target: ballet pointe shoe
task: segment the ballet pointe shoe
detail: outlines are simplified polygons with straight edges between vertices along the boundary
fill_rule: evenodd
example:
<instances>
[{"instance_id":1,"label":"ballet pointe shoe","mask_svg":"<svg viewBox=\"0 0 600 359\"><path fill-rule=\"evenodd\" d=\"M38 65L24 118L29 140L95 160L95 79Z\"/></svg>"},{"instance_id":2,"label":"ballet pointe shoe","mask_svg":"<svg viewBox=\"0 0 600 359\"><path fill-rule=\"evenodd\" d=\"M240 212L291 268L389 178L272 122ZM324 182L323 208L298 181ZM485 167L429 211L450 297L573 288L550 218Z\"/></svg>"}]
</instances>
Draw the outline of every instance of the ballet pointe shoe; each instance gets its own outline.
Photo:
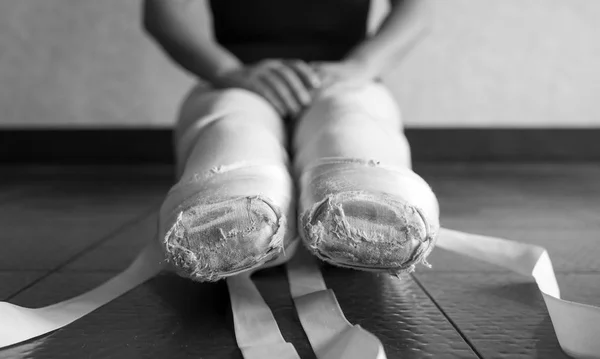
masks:
<instances>
[{"instance_id":1,"label":"ballet pointe shoe","mask_svg":"<svg viewBox=\"0 0 600 359\"><path fill-rule=\"evenodd\" d=\"M439 228L439 211L437 199L425 181L409 169L385 166L373 161L350 159L323 159L306 170L301 179L302 196L299 219L301 236L308 249L319 258L336 266L373 271L386 271L394 274L413 271L417 263L427 264L426 258L433 248Z\"/></svg>"},{"instance_id":2,"label":"ballet pointe shoe","mask_svg":"<svg viewBox=\"0 0 600 359\"><path fill-rule=\"evenodd\" d=\"M159 222L160 243L168 263L177 274L198 281L214 281L260 267L280 256L295 237L295 215L289 211L291 193L280 189L289 188L287 173L279 175L282 171L266 169L258 175L256 169L240 168L235 170L213 174L201 181L181 182L170 191L162 207ZM251 195L243 192L264 193L260 195Z\"/></svg>"}]
</instances>

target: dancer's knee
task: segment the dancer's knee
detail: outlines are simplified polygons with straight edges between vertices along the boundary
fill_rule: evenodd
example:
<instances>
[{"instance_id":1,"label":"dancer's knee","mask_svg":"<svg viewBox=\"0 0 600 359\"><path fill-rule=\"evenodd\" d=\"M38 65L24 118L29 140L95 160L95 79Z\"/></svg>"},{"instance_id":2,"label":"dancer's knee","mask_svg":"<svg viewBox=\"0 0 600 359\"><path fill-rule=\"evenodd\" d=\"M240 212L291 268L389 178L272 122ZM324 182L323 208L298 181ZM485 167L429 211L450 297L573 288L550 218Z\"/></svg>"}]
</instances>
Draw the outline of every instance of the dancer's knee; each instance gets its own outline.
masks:
<instances>
[{"instance_id":1,"label":"dancer's knee","mask_svg":"<svg viewBox=\"0 0 600 359\"><path fill-rule=\"evenodd\" d=\"M262 97L249 91L241 89L228 89L198 93L192 92L184 102L174 133L174 140L175 150L179 158L185 158L187 153L200 135L205 131L210 130L216 136L220 133L234 134L240 132L244 132L246 136L250 136L257 131L261 132L268 131L278 138L284 139L284 133L283 123L275 111Z\"/></svg>"},{"instance_id":2,"label":"dancer's knee","mask_svg":"<svg viewBox=\"0 0 600 359\"><path fill-rule=\"evenodd\" d=\"M400 111L396 101L387 88L380 84L374 83L370 83L366 85L358 87L338 87L334 86L323 91L316 97L310 109L306 113L303 120L308 123L315 121L321 122L324 125L330 125L335 126L335 123L343 124L352 121L362 120L365 124L383 126L388 130L396 130L400 131L403 129Z\"/></svg>"},{"instance_id":3,"label":"dancer's knee","mask_svg":"<svg viewBox=\"0 0 600 359\"><path fill-rule=\"evenodd\" d=\"M266 100L254 93L247 90L234 88L235 89L213 90L205 92L192 92L184 102L182 106L176 126L176 131L180 134L184 133L193 126L197 131L216 122L226 120L231 120L231 118L241 118L246 123L259 125L269 120L274 121L278 120L278 115Z\"/></svg>"}]
</instances>

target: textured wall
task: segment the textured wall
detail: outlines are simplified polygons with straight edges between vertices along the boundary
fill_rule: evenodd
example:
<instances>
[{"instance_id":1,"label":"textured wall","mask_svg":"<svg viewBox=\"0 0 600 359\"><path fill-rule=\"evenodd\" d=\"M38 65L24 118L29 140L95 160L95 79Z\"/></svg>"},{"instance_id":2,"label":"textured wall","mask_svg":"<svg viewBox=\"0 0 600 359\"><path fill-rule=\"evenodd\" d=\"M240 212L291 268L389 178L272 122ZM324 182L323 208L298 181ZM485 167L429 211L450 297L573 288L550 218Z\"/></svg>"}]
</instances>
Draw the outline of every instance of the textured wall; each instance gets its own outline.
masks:
<instances>
[{"instance_id":1,"label":"textured wall","mask_svg":"<svg viewBox=\"0 0 600 359\"><path fill-rule=\"evenodd\" d=\"M140 6L138 1L125 0L20 0L16 1L0 1L0 111L0 124L19 126L53 126L60 125L111 126L168 125L173 121L176 105L191 83L182 72L173 67L140 30Z\"/></svg>"},{"instance_id":2,"label":"textured wall","mask_svg":"<svg viewBox=\"0 0 600 359\"><path fill-rule=\"evenodd\" d=\"M594 0L434 0L434 30L431 36L412 53L387 80L402 104L406 122L412 127L600 127L600 115L595 105L600 94L600 2ZM20 0L0 2L0 127L75 126L170 126L179 102L192 81L170 64L151 42L144 37L139 26L139 2L131 0Z\"/></svg>"},{"instance_id":3,"label":"textured wall","mask_svg":"<svg viewBox=\"0 0 600 359\"><path fill-rule=\"evenodd\" d=\"M476 126L579 127L600 127L600 112L597 105L600 96L600 1L592 0L436 0L434 8L434 30L428 41L422 44L390 79L390 83L401 100L407 120L416 126Z\"/></svg>"}]
</instances>

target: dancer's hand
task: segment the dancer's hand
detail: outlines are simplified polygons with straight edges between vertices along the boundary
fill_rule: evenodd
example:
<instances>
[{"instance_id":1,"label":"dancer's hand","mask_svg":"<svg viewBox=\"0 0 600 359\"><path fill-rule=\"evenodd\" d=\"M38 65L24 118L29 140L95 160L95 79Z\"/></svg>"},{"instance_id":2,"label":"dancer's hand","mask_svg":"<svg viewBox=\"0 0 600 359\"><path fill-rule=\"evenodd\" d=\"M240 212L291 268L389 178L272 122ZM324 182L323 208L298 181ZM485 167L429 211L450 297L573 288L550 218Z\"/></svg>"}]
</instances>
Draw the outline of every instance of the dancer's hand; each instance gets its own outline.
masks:
<instances>
[{"instance_id":1,"label":"dancer's hand","mask_svg":"<svg viewBox=\"0 0 600 359\"><path fill-rule=\"evenodd\" d=\"M256 93L268 100L281 116L295 116L312 101L312 91L320 86L320 81L315 71L307 64L300 60L285 60L269 59L225 73L220 76L218 85L222 87L240 87Z\"/></svg>"},{"instance_id":2,"label":"dancer's hand","mask_svg":"<svg viewBox=\"0 0 600 359\"><path fill-rule=\"evenodd\" d=\"M334 62L315 62L311 63L312 67L320 77L323 89L324 88L332 86L359 87L373 80L376 76L373 70L359 61L347 60L346 61Z\"/></svg>"}]
</instances>

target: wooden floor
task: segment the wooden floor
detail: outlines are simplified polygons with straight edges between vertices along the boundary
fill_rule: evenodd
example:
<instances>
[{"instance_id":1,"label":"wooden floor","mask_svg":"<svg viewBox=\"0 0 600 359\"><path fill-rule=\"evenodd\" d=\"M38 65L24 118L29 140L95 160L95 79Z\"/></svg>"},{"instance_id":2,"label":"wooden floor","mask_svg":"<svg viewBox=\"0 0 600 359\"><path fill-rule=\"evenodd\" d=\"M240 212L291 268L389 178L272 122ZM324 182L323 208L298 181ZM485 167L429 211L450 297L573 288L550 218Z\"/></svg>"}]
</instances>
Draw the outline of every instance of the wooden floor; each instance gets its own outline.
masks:
<instances>
[{"instance_id":1,"label":"wooden floor","mask_svg":"<svg viewBox=\"0 0 600 359\"><path fill-rule=\"evenodd\" d=\"M93 288L125 267L138 251L155 233L157 209L172 181L170 167L0 167L0 299L26 306L44 306ZM559 348L547 311L535 284L529 279L499 268L437 249L429 259L434 268L419 267L414 275L398 279L387 276L323 266L326 282L335 292L348 319L375 333L382 341L389 358L566 358ZM433 187L441 202L443 227L496 236L542 245L550 251L564 298L600 306L600 165L422 164L415 168ZM235 342L226 286L222 283L196 284L169 274L162 274L77 322L48 336L0 351L0 358L242 358ZM275 315L285 338L294 344L303 358L314 358L289 298L285 273L281 267L255 274L256 282Z\"/></svg>"}]
</instances>

